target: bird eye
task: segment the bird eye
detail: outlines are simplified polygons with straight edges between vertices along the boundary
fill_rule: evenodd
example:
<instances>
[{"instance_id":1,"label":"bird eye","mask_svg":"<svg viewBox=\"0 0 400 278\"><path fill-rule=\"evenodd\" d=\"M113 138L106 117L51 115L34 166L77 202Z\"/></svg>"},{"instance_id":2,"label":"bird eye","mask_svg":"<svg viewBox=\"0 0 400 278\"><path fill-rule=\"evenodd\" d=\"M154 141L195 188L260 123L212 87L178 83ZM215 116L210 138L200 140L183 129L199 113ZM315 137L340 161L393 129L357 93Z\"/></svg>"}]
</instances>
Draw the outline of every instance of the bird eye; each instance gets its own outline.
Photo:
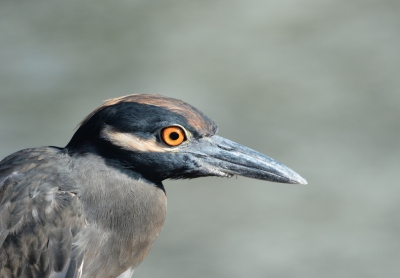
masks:
<instances>
[{"instance_id":1,"label":"bird eye","mask_svg":"<svg viewBox=\"0 0 400 278\"><path fill-rule=\"evenodd\" d=\"M164 128L161 132L161 137L164 143L168 145L169 146L177 146L181 144L186 138L184 130L181 127L177 126L172 126Z\"/></svg>"}]
</instances>

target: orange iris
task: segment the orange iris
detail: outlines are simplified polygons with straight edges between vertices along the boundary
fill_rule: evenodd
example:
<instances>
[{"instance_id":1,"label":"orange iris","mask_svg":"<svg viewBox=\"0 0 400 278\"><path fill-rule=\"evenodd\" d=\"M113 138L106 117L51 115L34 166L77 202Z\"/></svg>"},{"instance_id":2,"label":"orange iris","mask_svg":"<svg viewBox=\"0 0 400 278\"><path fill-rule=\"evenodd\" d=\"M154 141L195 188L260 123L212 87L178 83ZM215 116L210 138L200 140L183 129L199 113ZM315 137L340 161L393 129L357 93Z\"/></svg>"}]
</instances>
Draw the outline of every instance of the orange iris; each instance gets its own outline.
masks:
<instances>
[{"instance_id":1,"label":"orange iris","mask_svg":"<svg viewBox=\"0 0 400 278\"><path fill-rule=\"evenodd\" d=\"M177 126L172 126L164 128L161 132L161 137L164 143L168 145L169 146L177 146L181 144L186 138L184 130L181 127Z\"/></svg>"}]
</instances>

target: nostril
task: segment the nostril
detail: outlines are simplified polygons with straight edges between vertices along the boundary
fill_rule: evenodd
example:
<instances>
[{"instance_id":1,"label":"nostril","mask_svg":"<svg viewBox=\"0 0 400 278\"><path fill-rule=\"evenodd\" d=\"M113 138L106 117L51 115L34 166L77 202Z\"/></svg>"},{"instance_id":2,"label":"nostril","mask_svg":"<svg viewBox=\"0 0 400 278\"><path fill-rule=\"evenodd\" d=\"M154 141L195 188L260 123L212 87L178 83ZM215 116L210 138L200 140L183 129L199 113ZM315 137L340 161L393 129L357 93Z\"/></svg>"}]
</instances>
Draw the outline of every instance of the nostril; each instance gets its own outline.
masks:
<instances>
[{"instance_id":1,"label":"nostril","mask_svg":"<svg viewBox=\"0 0 400 278\"><path fill-rule=\"evenodd\" d=\"M225 150L230 151L234 149L231 147L226 145L222 145L218 144L217 146L222 149Z\"/></svg>"}]
</instances>

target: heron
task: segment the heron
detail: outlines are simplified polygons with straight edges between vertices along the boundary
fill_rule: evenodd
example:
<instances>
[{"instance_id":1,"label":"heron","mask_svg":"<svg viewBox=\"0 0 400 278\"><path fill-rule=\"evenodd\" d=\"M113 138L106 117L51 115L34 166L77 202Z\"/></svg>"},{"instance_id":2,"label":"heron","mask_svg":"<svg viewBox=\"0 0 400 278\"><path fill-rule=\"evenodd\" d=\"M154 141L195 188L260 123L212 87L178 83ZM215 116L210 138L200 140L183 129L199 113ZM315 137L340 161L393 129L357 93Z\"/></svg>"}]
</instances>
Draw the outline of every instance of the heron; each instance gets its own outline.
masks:
<instances>
[{"instance_id":1,"label":"heron","mask_svg":"<svg viewBox=\"0 0 400 278\"><path fill-rule=\"evenodd\" d=\"M306 180L286 166L263 154L217 135L216 123L194 107L180 100L159 95L139 94L111 99L88 115L80 124L68 144L64 148L51 146L25 149L16 152L0 160L0 277L65 277L100 278L131 277L135 268L143 261L161 230L166 216L166 193L162 182L167 179L190 179L209 176L230 177L236 175L268 181L295 184L307 184Z\"/></svg>"}]
</instances>

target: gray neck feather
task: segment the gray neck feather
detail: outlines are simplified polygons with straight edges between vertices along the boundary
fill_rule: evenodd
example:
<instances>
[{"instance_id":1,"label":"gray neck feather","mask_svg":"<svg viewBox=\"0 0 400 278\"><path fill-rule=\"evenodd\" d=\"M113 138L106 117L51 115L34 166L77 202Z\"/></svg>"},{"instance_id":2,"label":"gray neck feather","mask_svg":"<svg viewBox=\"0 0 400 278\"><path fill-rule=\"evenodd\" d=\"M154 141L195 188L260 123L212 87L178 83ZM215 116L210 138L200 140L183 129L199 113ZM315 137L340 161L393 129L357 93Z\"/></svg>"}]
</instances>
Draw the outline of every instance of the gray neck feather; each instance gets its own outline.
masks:
<instances>
[{"instance_id":1,"label":"gray neck feather","mask_svg":"<svg viewBox=\"0 0 400 278\"><path fill-rule=\"evenodd\" d=\"M83 270L87 273L87 277L101 273L101 277L113 277L131 267L134 269L144 258L158 235L164 222L166 214L166 197L164 191L148 181L143 179L136 178L126 170L126 172L107 165L103 158L89 154L88 155L71 160L70 167L73 179L77 180L78 194L87 224L84 230L79 233L78 240L75 245L85 252Z\"/></svg>"}]
</instances>

